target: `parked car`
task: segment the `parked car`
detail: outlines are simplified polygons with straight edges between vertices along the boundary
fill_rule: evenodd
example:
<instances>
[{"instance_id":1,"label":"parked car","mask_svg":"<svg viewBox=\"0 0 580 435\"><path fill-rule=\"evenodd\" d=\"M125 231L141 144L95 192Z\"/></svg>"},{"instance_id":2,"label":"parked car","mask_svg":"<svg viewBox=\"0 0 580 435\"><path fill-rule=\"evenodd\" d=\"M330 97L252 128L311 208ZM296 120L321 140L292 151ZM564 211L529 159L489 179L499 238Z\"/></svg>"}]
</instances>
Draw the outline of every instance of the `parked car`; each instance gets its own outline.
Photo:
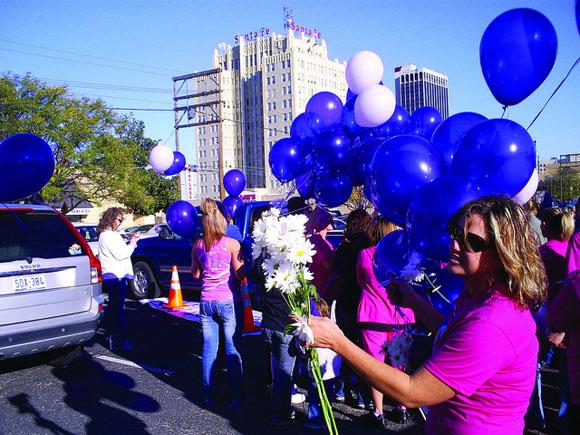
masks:
<instances>
[{"instance_id":1,"label":"parked car","mask_svg":"<svg viewBox=\"0 0 580 435\"><path fill-rule=\"evenodd\" d=\"M170 230L168 224L162 223L163 224L146 225L139 227L136 232L140 232L140 238L142 239L151 237L155 237L159 236L160 232L165 229Z\"/></svg>"},{"instance_id":2,"label":"parked car","mask_svg":"<svg viewBox=\"0 0 580 435\"><path fill-rule=\"evenodd\" d=\"M97 224L79 223L72 223L76 228L85 239L90 247L94 255L98 257L98 243Z\"/></svg>"},{"instance_id":3,"label":"parked car","mask_svg":"<svg viewBox=\"0 0 580 435\"><path fill-rule=\"evenodd\" d=\"M191 273L191 259L192 241L178 237L168 226L161 230L158 237L140 239L132 256L134 278L130 286L130 292L135 299L140 299L157 297L168 291L170 285L172 266L177 265L182 290L198 290L202 287L200 280L194 280ZM253 225L271 205L266 201L247 202L238 213L234 222L238 227L242 236L241 245L245 263L248 268L252 266L252 233ZM342 231L335 231L328 235L329 241L336 247L342 238ZM251 273L247 273L249 279L248 286L250 292L254 291L256 286L252 279ZM202 234L201 224L193 240L198 239Z\"/></svg>"},{"instance_id":4,"label":"parked car","mask_svg":"<svg viewBox=\"0 0 580 435\"><path fill-rule=\"evenodd\" d=\"M50 357L57 356L56 363L65 365L80 355L83 344L93 337L99 324L103 307L101 266L85 239L63 214L48 206L39 205L0 204L0 360L51 351Z\"/></svg>"}]
</instances>

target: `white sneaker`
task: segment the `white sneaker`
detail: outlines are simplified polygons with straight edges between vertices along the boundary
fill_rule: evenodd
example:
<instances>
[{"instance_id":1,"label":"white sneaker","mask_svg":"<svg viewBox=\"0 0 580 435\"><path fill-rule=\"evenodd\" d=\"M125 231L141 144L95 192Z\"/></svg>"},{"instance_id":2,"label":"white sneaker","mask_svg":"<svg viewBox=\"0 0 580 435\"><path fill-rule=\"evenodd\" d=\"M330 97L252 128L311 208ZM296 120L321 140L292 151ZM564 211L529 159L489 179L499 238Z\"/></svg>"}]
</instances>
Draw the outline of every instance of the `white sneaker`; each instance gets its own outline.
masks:
<instances>
[{"instance_id":1,"label":"white sneaker","mask_svg":"<svg viewBox=\"0 0 580 435\"><path fill-rule=\"evenodd\" d=\"M300 404L306 401L306 395L302 393L296 392L292 394L291 403L294 404Z\"/></svg>"}]
</instances>

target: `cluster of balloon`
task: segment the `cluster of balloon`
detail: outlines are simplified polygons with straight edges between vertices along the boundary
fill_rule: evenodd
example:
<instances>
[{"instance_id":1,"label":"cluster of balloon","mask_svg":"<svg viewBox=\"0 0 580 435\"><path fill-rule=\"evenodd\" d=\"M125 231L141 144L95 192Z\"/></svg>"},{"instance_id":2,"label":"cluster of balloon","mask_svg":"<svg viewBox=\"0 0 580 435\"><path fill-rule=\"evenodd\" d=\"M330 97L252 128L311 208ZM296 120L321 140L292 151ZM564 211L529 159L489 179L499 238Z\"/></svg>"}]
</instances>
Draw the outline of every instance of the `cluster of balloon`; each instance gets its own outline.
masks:
<instances>
[{"instance_id":1,"label":"cluster of balloon","mask_svg":"<svg viewBox=\"0 0 580 435\"><path fill-rule=\"evenodd\" d=\"M180 172L185 168L186 162L185 156L180 151L173 151L168 147L162 144L159 144L151 149L149 156L149 162L154 171L161 174L169 176L178 174Z\"/></svg>"},{"instance_id":2,"label":"cluster of balloon","mask_svg":"<svg viewBox=\"0 0 580 435\"><path fill-rule=\"evenodd\" d=\"M55 165L55 160L53 152L49 144L41 138L35 135L26 133L19 133L9 137L0 143L0 201L7 202L18 200L31 195L41 190L49 181L54 173Z\"/></svg>"},{"instance_id":3,"label":"cluster of balloon","mask_svg":"<svg viewBox=\"0 0 580 435\"><path fill-rule=\"evenodd\" d=\"M377 276L384 280L398 275L410 253L415 251L438 264L447 260L450 242L447 230L448 220L464 203L484 195L507 195L524 204L534 195L538 185L535 145L527 130L517 123L506 119L489 119L477 113L462 112L443 120L434 108L426 107L415 111L409 118L402 108L396 107L393 116L382 126L366 129L354 118L346 116L346 128L350 135L358 135L352 160L358 168L352 179L365 184L365 194L385 218L405 228L404 233L390 233L378 245L374 258ZM486 82L497 101L506 106L520 103L538 88L550 73L555 61L557 49L557 37L551 22L539 12L529 9L514 9L501 14L489 24L482 37L480 47L480 63ZM425 292L437 309L446 314L451 308L449 302L456 298L460 287L459 281L435 266L434 278L438 277L437 292Z\"/></svg>"},{"instance_id":4,"label":"cluster of balloon","mask_svg":"<svg viewBox=\"0 0 580 435\"><path fill-rule=\"evenodd\" d=\"M239 196L245 188L246 184L246 178L242 171L238 169L231 169L224 175L223 182L225 190L229 195L223 199L223 204L227 213L231 219L234 219L243 206L243 201Z\"/></svg>"}]
</instances>

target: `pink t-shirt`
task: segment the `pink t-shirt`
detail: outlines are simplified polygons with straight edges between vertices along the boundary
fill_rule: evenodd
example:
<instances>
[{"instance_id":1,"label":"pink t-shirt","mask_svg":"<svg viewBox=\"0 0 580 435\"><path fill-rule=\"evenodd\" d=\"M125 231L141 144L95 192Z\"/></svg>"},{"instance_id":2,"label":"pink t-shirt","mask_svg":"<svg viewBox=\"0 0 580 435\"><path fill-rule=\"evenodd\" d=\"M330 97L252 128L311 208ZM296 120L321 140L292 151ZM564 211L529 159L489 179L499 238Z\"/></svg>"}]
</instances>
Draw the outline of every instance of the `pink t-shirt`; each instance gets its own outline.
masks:
<instances>
[{"instance_id":1,"label":"pink t-shirt","mask_svg":"<svg viewBox=\"0 0 580 435\"><path fill-rule=\"evenodd\" d=\"M569 241L569 246L567 256L567 270L568 274L580 269L580 231L576 231L572 236Z\"/></svg>"},{"instance_id":2,"label":"pink t-shirt","mask_svg":"<svg viewBox=\"0 0 580 435\"><path fill-rule=\"evenodd\" d=\"M330 280L332 259L334 254L334 250L332 244L318 234L313 234L310 239L316 252L313 257L313 261L310 266L310 269L314 277L312 282L316 286L318 294L330 304L334 296L330 294Z\"/></svg>"},{"instance_id":3,"label":"pink t-shirt","mask_svg":"<svg viewBox=\"0 0 580 435\"><path fill-rule=\"evenodd\" d=\"M392 303L385 288L380 284L376 278L373 267L373 259L376 249L376 245L362 250L359 254L356 267L357 282L361 288L361 297L358 308L357 317L357 322L366 322L383 324L388 325L398 325L415 323L415 317L412 309L398 306Z\"/></svg>"},{"instance_id":4,"label":"pink t-shirt","mask_svg":"<svg viewBox=\"0 0 580 435\"><path fill-rule=\"evenodd\" d=\"M436 342L433 354L425 364L427 370L455 391L456 395L447 401L431 407L427 419L426 434L497 434L506 435L523 433L525 415L534 386L539 345L535 334L536 326L529 310L519 308L517 304L501 294L501 288L496 288L486 295L470 297L465 293L458 299L456 316L450 321L449 327Z\"/></svg>"},{"instance_id":5,"label":"pink t-shirt","mask_svg":"<svg viewBox=\"0 0 580 435\"><path fill-rule=\"evenodd\" d=\"M205 245L203 240L197 240L195 247L195 254L202 267L202 283L201 300L205 301L220 302L226 302L233 301L235 293L240 284L235 277L231 267L231 254L227 249L226 243L227 237L222 237L219 241L215 242L209 251L205 251Z\"/></svg>"}]
</instances>

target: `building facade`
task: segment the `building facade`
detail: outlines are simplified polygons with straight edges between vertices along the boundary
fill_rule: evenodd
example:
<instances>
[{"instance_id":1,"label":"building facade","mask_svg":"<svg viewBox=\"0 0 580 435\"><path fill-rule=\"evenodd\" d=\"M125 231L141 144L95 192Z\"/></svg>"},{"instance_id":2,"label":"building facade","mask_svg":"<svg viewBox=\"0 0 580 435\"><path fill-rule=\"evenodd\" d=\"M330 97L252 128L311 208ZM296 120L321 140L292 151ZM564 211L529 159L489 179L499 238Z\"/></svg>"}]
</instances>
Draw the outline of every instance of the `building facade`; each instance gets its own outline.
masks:
<instances>
[{"instance_id":1,"label":"building facade","mask_svg":"<svg viewBox=\"0 0 580 435\"><path fill-rule=\"evenodd\" d=\"M237 45L219 44L213 55L213 70L194 74L196 99L187 103L195 109L187 115L194 127L198 182L192 184L198 186L199 192L198 198L223 196L221 181L223 174L232 168L240 168L247 177L247 189L274 194L283 192L286 188L279 183L271 173L268 162L269 150L276 141L290 135L290 128L294 117L304 112L306 104L311 96L320 91L330 91L345 99L347 88L345 77L346 62L329 59L325 40L314 36L305 27L298 33L290 25L285 35L272 33L267 29L236 36ZM219 108L204 112L198 107L219 96ZM216 89L220 90L217 94L209 89Z\"/></svg>"},{"instance_id":2,"label":"building facade","mask_svg":"<svg viewBox=\"0 0 580 435\"><path fill-rule=\"evenodd\" d=\"M448 79L447 75L423 67L419 68L412 64L406 64L395 67L394 71L396 103L404 108L411 114L417 109L425 106L429 106L433 107L439 111L443 119L449 118L448 85Z\"/></svg>"}]
</instances>

